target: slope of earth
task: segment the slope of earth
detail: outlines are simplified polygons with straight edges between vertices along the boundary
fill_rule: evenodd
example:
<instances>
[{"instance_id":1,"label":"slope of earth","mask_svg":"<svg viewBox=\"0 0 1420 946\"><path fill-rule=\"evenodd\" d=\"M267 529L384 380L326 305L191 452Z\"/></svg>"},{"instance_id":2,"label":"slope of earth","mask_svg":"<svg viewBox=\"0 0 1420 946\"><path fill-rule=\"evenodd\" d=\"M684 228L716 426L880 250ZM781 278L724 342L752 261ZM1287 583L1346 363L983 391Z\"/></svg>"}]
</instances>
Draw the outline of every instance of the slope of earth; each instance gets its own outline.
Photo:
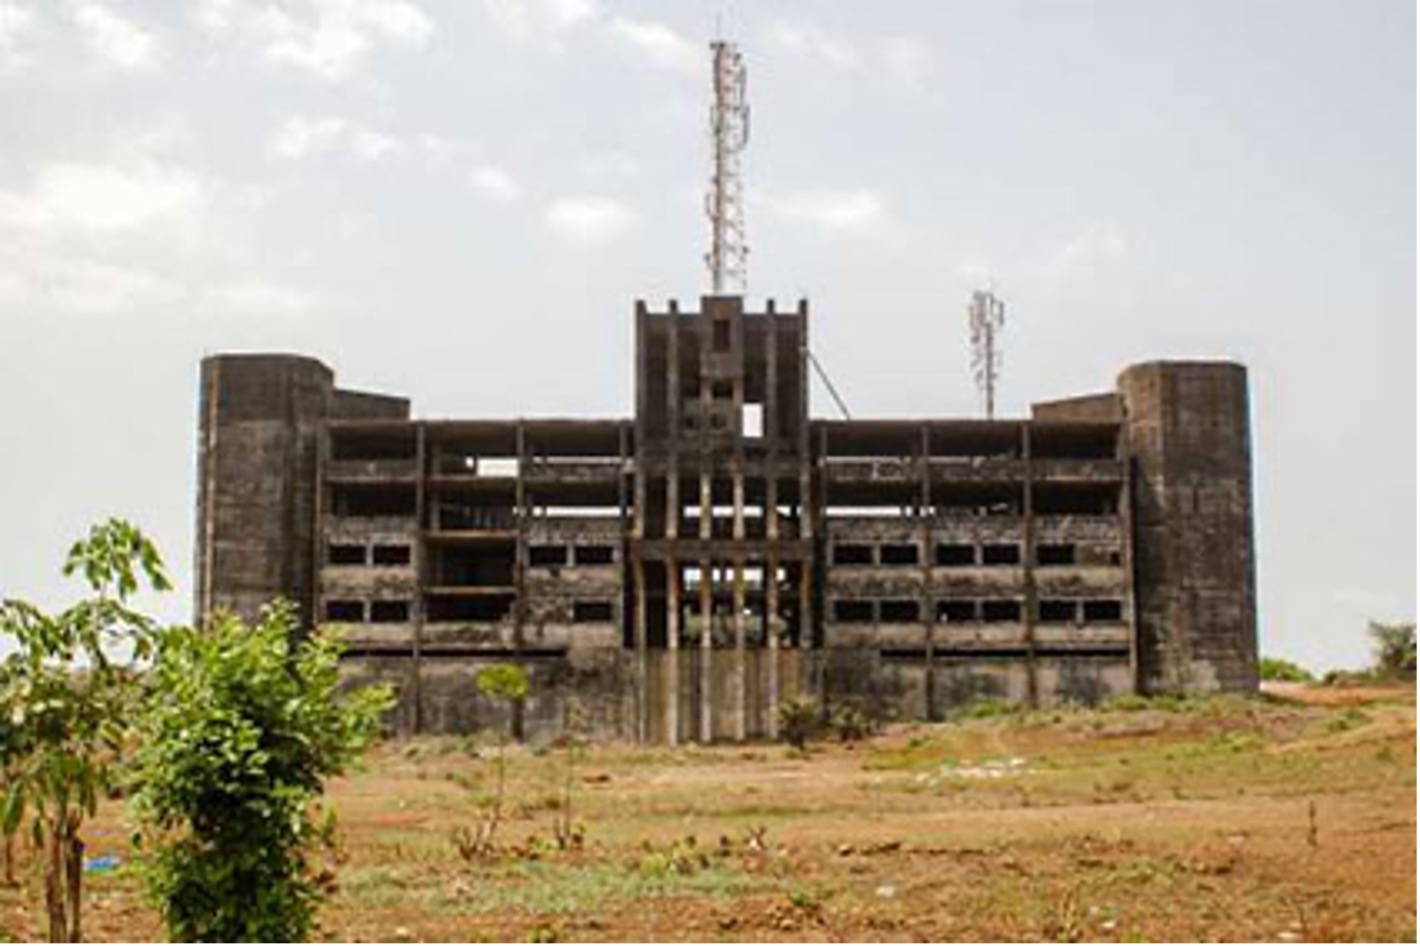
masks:
<instances>
[{"instance_id":1,"label":"slope of earth","mask_svg":"<svg viewBox=\"0 0 1420 946\"><path fill-rule=\"evenodd\" d=\"M1109 708L1008 713L945 724L897 726L869 742L815 745L807 755L779 746L651 748L597 747L582 753L572 773L574 819L587 829L581 849L558 851L553 830L568 772L565 751L509 749L506 813L497 830L498 856L460 856L453 834L485 823L492 799L496 750L469 740L421 740L381 745L360 772L331 786L344 835L336 892L322 914L322 936L342 940L1157 940L1414 941L1416 936L1415 699L1413 688L1369 691L1360 699L1337 701L1326 691L1297 688L1261 699L1124 700ZM90 939L161 938L162 929L131 870L127 811L113 802L86 832L90 855L115 854L125 866L90 876L86 921ZM31 852L21 851L21 886L0 893L1 921L13 938L36 938L43 904Z\"/></svg>"}]
</instances>

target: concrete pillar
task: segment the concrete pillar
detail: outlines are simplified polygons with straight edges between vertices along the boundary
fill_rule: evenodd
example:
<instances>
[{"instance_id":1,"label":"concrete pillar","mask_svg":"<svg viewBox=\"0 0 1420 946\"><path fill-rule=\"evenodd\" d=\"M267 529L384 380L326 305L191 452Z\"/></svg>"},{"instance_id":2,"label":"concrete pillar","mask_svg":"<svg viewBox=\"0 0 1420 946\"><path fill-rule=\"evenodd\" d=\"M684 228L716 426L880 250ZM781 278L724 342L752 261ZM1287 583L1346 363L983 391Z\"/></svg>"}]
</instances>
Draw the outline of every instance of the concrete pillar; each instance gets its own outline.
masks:
<instances>
[{"instance_id":1,"label":"concrete pillar","mask_svg":"<svg viewBox=\"0 0 1420 946\"><path fill-rule=\"evenodd\" d=\"M712 686L713 676L713 583L712 563L706 559L701 561L700 610L702 629L700 643L700 742L708 744L714 741Z\"/></svg>"},{"instance_id":2,"label":"concrete pillar","mask_svg":"<svg viewBox=\"0 0 1420 946\"><path fill-rule=\"evenodd\" d=\"M634 626L637 665L637 740L643 744L649 741L649 714L647 633L645 571L643 562L638 558L633 561Z\"/></svg>"},{"instance_id":3,"label":"concrete pillar","mask_svg":"<svg viewBox=\"0 0 1420 946\"><path fill-rule=\"evenodd\" d=\"M679 650L680 626L680 593L681 577L678 563L667 559L666 566L667 577L666 582L667 606L666 623L667 643L665 658L666 667L665 710L666 742L671 746L679 743L680 695L680 673Z\"/></svg>"},{"instance_id":4,"label":"concrete pillar","mask_svg":"<svg viewBox=\"0 0 1420 946\"><path fill-rule=\"evenodd\" d=\"M747 734L747 681L745 625L745 568L743 560L737 560L734 565L733 580L734 585L733 594L734 611L733 620L734 644L734 665L732 695L734 702L734 738L738 741L745 741Z\"/></svg>"},{"instance_id":5,"label":"concrete pillar","mask_svg":"<svg viewBox=\"0 0 1420 946\"><path fill-rule=\"evenodd\" d=\"M777 710L780 700L778 609L777 559L771 554L766 564L765 577L765 607L764 620L768 666L765 731L771 739L777 739L779 734Z\"/></svg>"},{"instance_id":6,"label":"concrete pillar","mask_svg":"<svg viewBox=\"0 0 1420 946\"><path fill-rule=\"evenodd\" d=\"M1204 692L1217 691L1255 692L1258 677L1249 395L1246 368L1230 362L1156 362L1131 366L1117 379L1125 410L1126 449L1130 458L1133 499L1133 551L1140 685L1146 691Z\"/></svg>"}]
</instances>

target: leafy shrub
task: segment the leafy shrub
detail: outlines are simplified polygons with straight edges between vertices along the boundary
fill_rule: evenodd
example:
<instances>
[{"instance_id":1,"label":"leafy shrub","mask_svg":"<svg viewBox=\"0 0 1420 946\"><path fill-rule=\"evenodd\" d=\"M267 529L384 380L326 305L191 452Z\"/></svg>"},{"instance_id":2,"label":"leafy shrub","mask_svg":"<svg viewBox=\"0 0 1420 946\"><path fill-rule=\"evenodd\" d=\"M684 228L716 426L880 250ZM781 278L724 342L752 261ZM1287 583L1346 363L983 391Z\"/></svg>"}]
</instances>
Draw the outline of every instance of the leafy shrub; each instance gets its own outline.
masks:
<instances>
[{"instance_id":1,"label":"leafy shrub","mask_svg":"<svg viewBox=\"0 0 1420 946\"><path fill-rule=\"evenodd\" d=\"M834 707L829 720L829 728L840 742L849 743L869 738L881 729L881 721L861 701L849 700Z\"/></svg>"},{"instance_id":2,"label":"leafy shrub","mask_svg":"<svg viewBox=\"0 0 1420 946\"><path fill-rule=\"evenodd\" d=\"M254 627L229 614L218 615L205 629L175 627L162 635L140 724L144 739L136 758L136 810L145 829L140 852L147 886L174 941L301 941L310 931L330 877L313 859L316 848L334 844L334 820L317 823L310 810L326 779L342 772L372 740L391 696L384 687L338 695L339 640L320 632L296 644L298 626L293 606L280 602L265 609Z\"/></svg>"},{"instance_id":3,"label":"leafy shrub","mask_svg":"<svg viewBox=\"0 0 1420 946\"><path fill-rule=\"evenodd\" d=\"M1261 679L1265 681L1290 682L1297 682L1302 683L1313 682L1315 678L1313 674L1305 668L1293 662L1281 658L1263 657L1260 662L1259 669Z\"/></svg>"},{"instance_id":4,"label":"leafy shrub","mask_svg":"<svg viewBox=\"0 0 1420 946\"><path fill-rule=\"evenodd\" d=\"M780 702L777 708L780 735L781 739L797 750L803 751L806 747L809 739L813 737L819 728L821 716L817 703L809 697L798 696Z\"/></svg>"},{"instance_id":5,"label":"leafy shrub","mask_svg":"<svg viewBox=\"0 0 1420 946\"><path fill-rule=\"evenodd\" d=\"M980 698L966 704L952 713L953 718L961 720L975 720L996 718L1013 715L1023 711L1020 706L1005 700L989 698Z\"/></svg>"},{"instance_id":6,"label":"leafy shrub","mask_svg":"<svg viewBox=\"0 0 1420 946\"><path fill-rule=\"evenodd\" d=\"M1372 621L1369 625L1368 632L1374 642L1375 666L1376 675L1384 679L1415 679L1417 668L1417 644L1415 623L1386 624Z\"/></svg>"}]
</instances>

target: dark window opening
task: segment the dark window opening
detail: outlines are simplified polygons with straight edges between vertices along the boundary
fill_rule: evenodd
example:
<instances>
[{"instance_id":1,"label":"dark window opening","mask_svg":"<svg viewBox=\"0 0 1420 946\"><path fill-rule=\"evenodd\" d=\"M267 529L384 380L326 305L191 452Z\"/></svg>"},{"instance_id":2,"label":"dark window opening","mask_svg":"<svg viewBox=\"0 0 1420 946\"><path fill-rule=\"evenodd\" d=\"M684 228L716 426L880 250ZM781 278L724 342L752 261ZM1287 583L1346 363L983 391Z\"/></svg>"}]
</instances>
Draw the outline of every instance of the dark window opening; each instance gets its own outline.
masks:
<instances>
[{"instance_id":1,"label":"dark window opening","mask_svg":"<svg viewBox=\"0 0 1420 946\"><path fill-rule=\"evenodd\" d=\"M983 545L982 550L982 560L984 565L1016 565L1020 563L1021 558L1019 546L1014 544L1006 545L997 544L995 545Z\"/></svg>"},{"instance_id":2,"label":"dark window opening","mask_svg":"<svg viewBox=\"0 0 1420 946\"><path fill-rule=\"evenodd\" d=\"M567 561L567 552L565 546L557 545L533 545L529 549L530 563L533 567L553 567L564 566Z\"/></svg>"},{"instance_id":3,"label":"dark window opening","mask_svg":"<svg viewBox=\"0 0 1420 946\"><path fill-rule=\"evenodd\" d=\"M727 401L733 399L733 386L732 382L726 381L714 381L711 386L712 399Z\"/></svg>"},{"instance_id":4,"label":"dark window opening","mask_svg":"<svg viewBox=\"0 0 1420 946\"><path fill-rule=\"evenodd\" d=\"M613 618L613 607L611 602L605 601L578 601L573 603L572 618L573 623L601 623L610 622Z\"/></svg>"},{"instance_id":5,"label":"dark window opening","mask_svg":"<svg viewBox=\"0 0 1420 946\"><path fill-rule=\"evenodd\" d=\"M936 604L936 622L941 623L972 623L976 621L976 613L975 602L968 600L939 600Z\"/></svg>"},{"instance_id":6,"label":"dark window opening","mask_svg":"<svg viewBox=\"0 0 1420 946\"><path fill-rule=\"evenodd\" d=\"M490 622L503 620L509 616L512 608L513 595L481 595L468 597L430 597L427 606L427 617L430 622L451 622L464 621Z\"/></svg>"},{"instance_id":7,"label":"dark window opening","mask_svg":"<svg viewBox=\"0 0 1420 946\"><path fill-rule=\"evenodd\" d=\"M1075 564L1076 558L1076 547L1072 544L1042 544L1037 547L1037 564L1044 566L1058 566Z\"/></svg>"},{"instance_id":8,"label":"dark window opening","mask_svg":"<svg viewBox=\"0 0 1420 946\"><path fill-rule=\"evenodd\" d=\"M391 566L409 565L411 561L411 548L406 545L376 545L373 549L373 561L374 565Z\"/></svg>"},{"instance_id":9,"label":"dark window opening","mask_svg":"<svg viewBox=\"0 0 1420 946\"><path fill-rule=\"evenodd\" d=\"M573 557L576 565L608 565L614 563L614 550L609 546L576 546Z\"/></svg>"},{"instance_id":10,"label":"dark window opening","mask_svg":"<svg viewBox=\"0 0 1420 946\"><path fill-rule=\"evenodd\" d=\"M872 546L857 544L845 544L835 544L833 548L833 564L838 565L865 565L872 564Z\"/></svg>"},{"instance_id":11,"label":"dark window opening","mask_svg":"<svg viewBox=\"0 0 1420 946\"><path fill-rule=\"evenodd\" d=\"M372 601L370 607L370 623L403 623L409 621L409 603L405 601Z\"/></svg>"},{"instance_id":12,"label":"dark window opening","mask_svg":"<svg viewBox=\"0 0 1420 946\"><path fill-rule=\"evenodd\" d=\"M1084 601L1084 619L1086 623L1119 623L1122 619L1122 606L1120 601L1113 600Z\"/></svg>"},{"instance_id":13,"label":"dark window opening","mask_svg":"<svg viewBox=\"0 0 1420 946\"><path fill-rule=\"evenodd\" d=\"M334 600L325 602L325 620L332 622L364 623L364 605L361 601Z\"/></svg>"},{"instance_id":14,"label":"dark window opening","mask_svg":"<svg viewBox=\"0 0 1420 946\"><path fill-rule=\"evenodd\" d=\"M364 565L366 561L364 545L342 544L330 544L328 551L328 560L330 565Z\"/></svg>"},{"instance_id":15,"label":"dark window opening","mask_svg":"<svg viewBox=\"0 0 1420 946\"><path fill-rule=\"evenodd\" d=\"M841 600L834 602L833 611L835 621L842 623L874 623L873 605L871 601Z\"/></svg>"},{"instance_id":16,"label":"dark window opening","mask_svg":"<svg viewBox=\"0 0 1420 946\"><path fill-rule=\"evenodd\" d=\"M372 489L347 487L335 489L334 514L355 517L396 517L414 516L416 508L414 489Z\"/></svg>"},{"instance_id":17,"label":"dark window opening","mask_svg":"<svg viewBox=\"0 0 1420 946\"><path fill-rule=\"evenodd\" d=\"M968 544L939 544L936 548L936 565L941 566L970 566L975 564L975 550L973 546Z\"/></svg>"},{"instance_id":18,"label":"dark window opening","mask_svg":"<svg viewBox=\"0 0 1420 946\"><path fill-rule=\"evenodd\" d=\"M911 544L884 544L880 551L882 565L900 566L915 565L919 563L918 546Z\"/></svg>"},{"instance_id":19,"label":"dark window opening","mask_svg":"<svg viewBox=\"0 0 1420 946\"><path fill-rule=\"evenodd\" d=\"M491 587L509 586L513 584L512 544L505 548L477 546L451 546L440 549L434 558L432 572L435 585Z\"/></svg>"},{"instance_id":20,"label":"dark window opening","mask_svg":"<svg viewBox=\"0 0 1420 946\"><path fill-rule=\"evenodd\" d=\"M912 600L885 600L880 603L881 620L886 623L913 622L920 620L919 602Z\"/></svg>"},{"instance_id":21,"label":"dark window opening","mask_svg":"<svg viewBox=\"0 0 1420 946\"><path fill-rule=\"evenodd\" d=\"M713 347L715 352L729 352L731 344L731 326L728 319L716 319L713 324Z\"/></svg>"},{"instance_id":22,"label":"dark window opening","mask_svg":"<svg viewBox=\"0 0 1420 946\"><path fill-rule=\"evenodd\" d=\"M1122 561L1121 554L1118 550L1109 552L1108 559L1110 566L1120 566Z\"/></svg>"},{"instance_id":23,"label":"dark window opening","mask_svg":"<svg viewBox=\"0 0 1420 946\"><path fill-rule=\"evenodd\" d=\"M1039 620L1043 623L1073 623L1076 618L1076 605L1074 601L1062 600L1042 600L1039 606Z\"/></svg>"},{"instance_id":24,"label":"dark window opening","mask_svg":"<svg viewBox=\"0 0 1420 946\"><path fill-rule=\"evenodd\" d=\"M982 621L990 623L1014 623L1021 621L1021 606L1019 601L1013 601L988 600L982 602Z\"/></svg>"}]
</instances>

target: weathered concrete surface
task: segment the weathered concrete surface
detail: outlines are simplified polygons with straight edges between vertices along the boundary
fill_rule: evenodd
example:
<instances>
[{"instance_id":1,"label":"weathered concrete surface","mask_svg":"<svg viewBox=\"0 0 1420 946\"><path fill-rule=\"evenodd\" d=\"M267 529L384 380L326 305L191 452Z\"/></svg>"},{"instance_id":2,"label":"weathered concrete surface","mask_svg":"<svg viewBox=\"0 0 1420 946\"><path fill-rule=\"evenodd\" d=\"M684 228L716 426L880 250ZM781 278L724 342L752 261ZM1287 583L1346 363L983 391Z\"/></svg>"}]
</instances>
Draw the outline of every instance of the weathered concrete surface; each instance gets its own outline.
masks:
<instances>
[{"instance_id":1,"label":"weathered concrete surface","mask_svg":"<svg viewBox=\"0 0 1420 946\"><path fill-rule=\"evenodd\" d=\"M912 419L815 421L807 416L807 310L748 312L737 297L710 297L694 312L638 306L635 419L410 420L407 399L337 389L326 366L298 356L219 356L203 362L199 455L198 614L229 606L249 616L275 595L298 601L305 621L347 625L347 678L396 682L401 697L390 724L403 731L461 731L510 721L525 739L550 737L574 714L598 737L670 742L773 737L777 702L803 693L829 707L851 700L887 718L942 718L975 699L1084 703L1139 689L1252 690L1257 682L1246 374L1239 365L1159 362L1127 369L1114 392L1035 404L1029 420ZM511 719L476 693L475 672L494 661L526 666L534 691Z\"/></svg>"}]
</instances>

